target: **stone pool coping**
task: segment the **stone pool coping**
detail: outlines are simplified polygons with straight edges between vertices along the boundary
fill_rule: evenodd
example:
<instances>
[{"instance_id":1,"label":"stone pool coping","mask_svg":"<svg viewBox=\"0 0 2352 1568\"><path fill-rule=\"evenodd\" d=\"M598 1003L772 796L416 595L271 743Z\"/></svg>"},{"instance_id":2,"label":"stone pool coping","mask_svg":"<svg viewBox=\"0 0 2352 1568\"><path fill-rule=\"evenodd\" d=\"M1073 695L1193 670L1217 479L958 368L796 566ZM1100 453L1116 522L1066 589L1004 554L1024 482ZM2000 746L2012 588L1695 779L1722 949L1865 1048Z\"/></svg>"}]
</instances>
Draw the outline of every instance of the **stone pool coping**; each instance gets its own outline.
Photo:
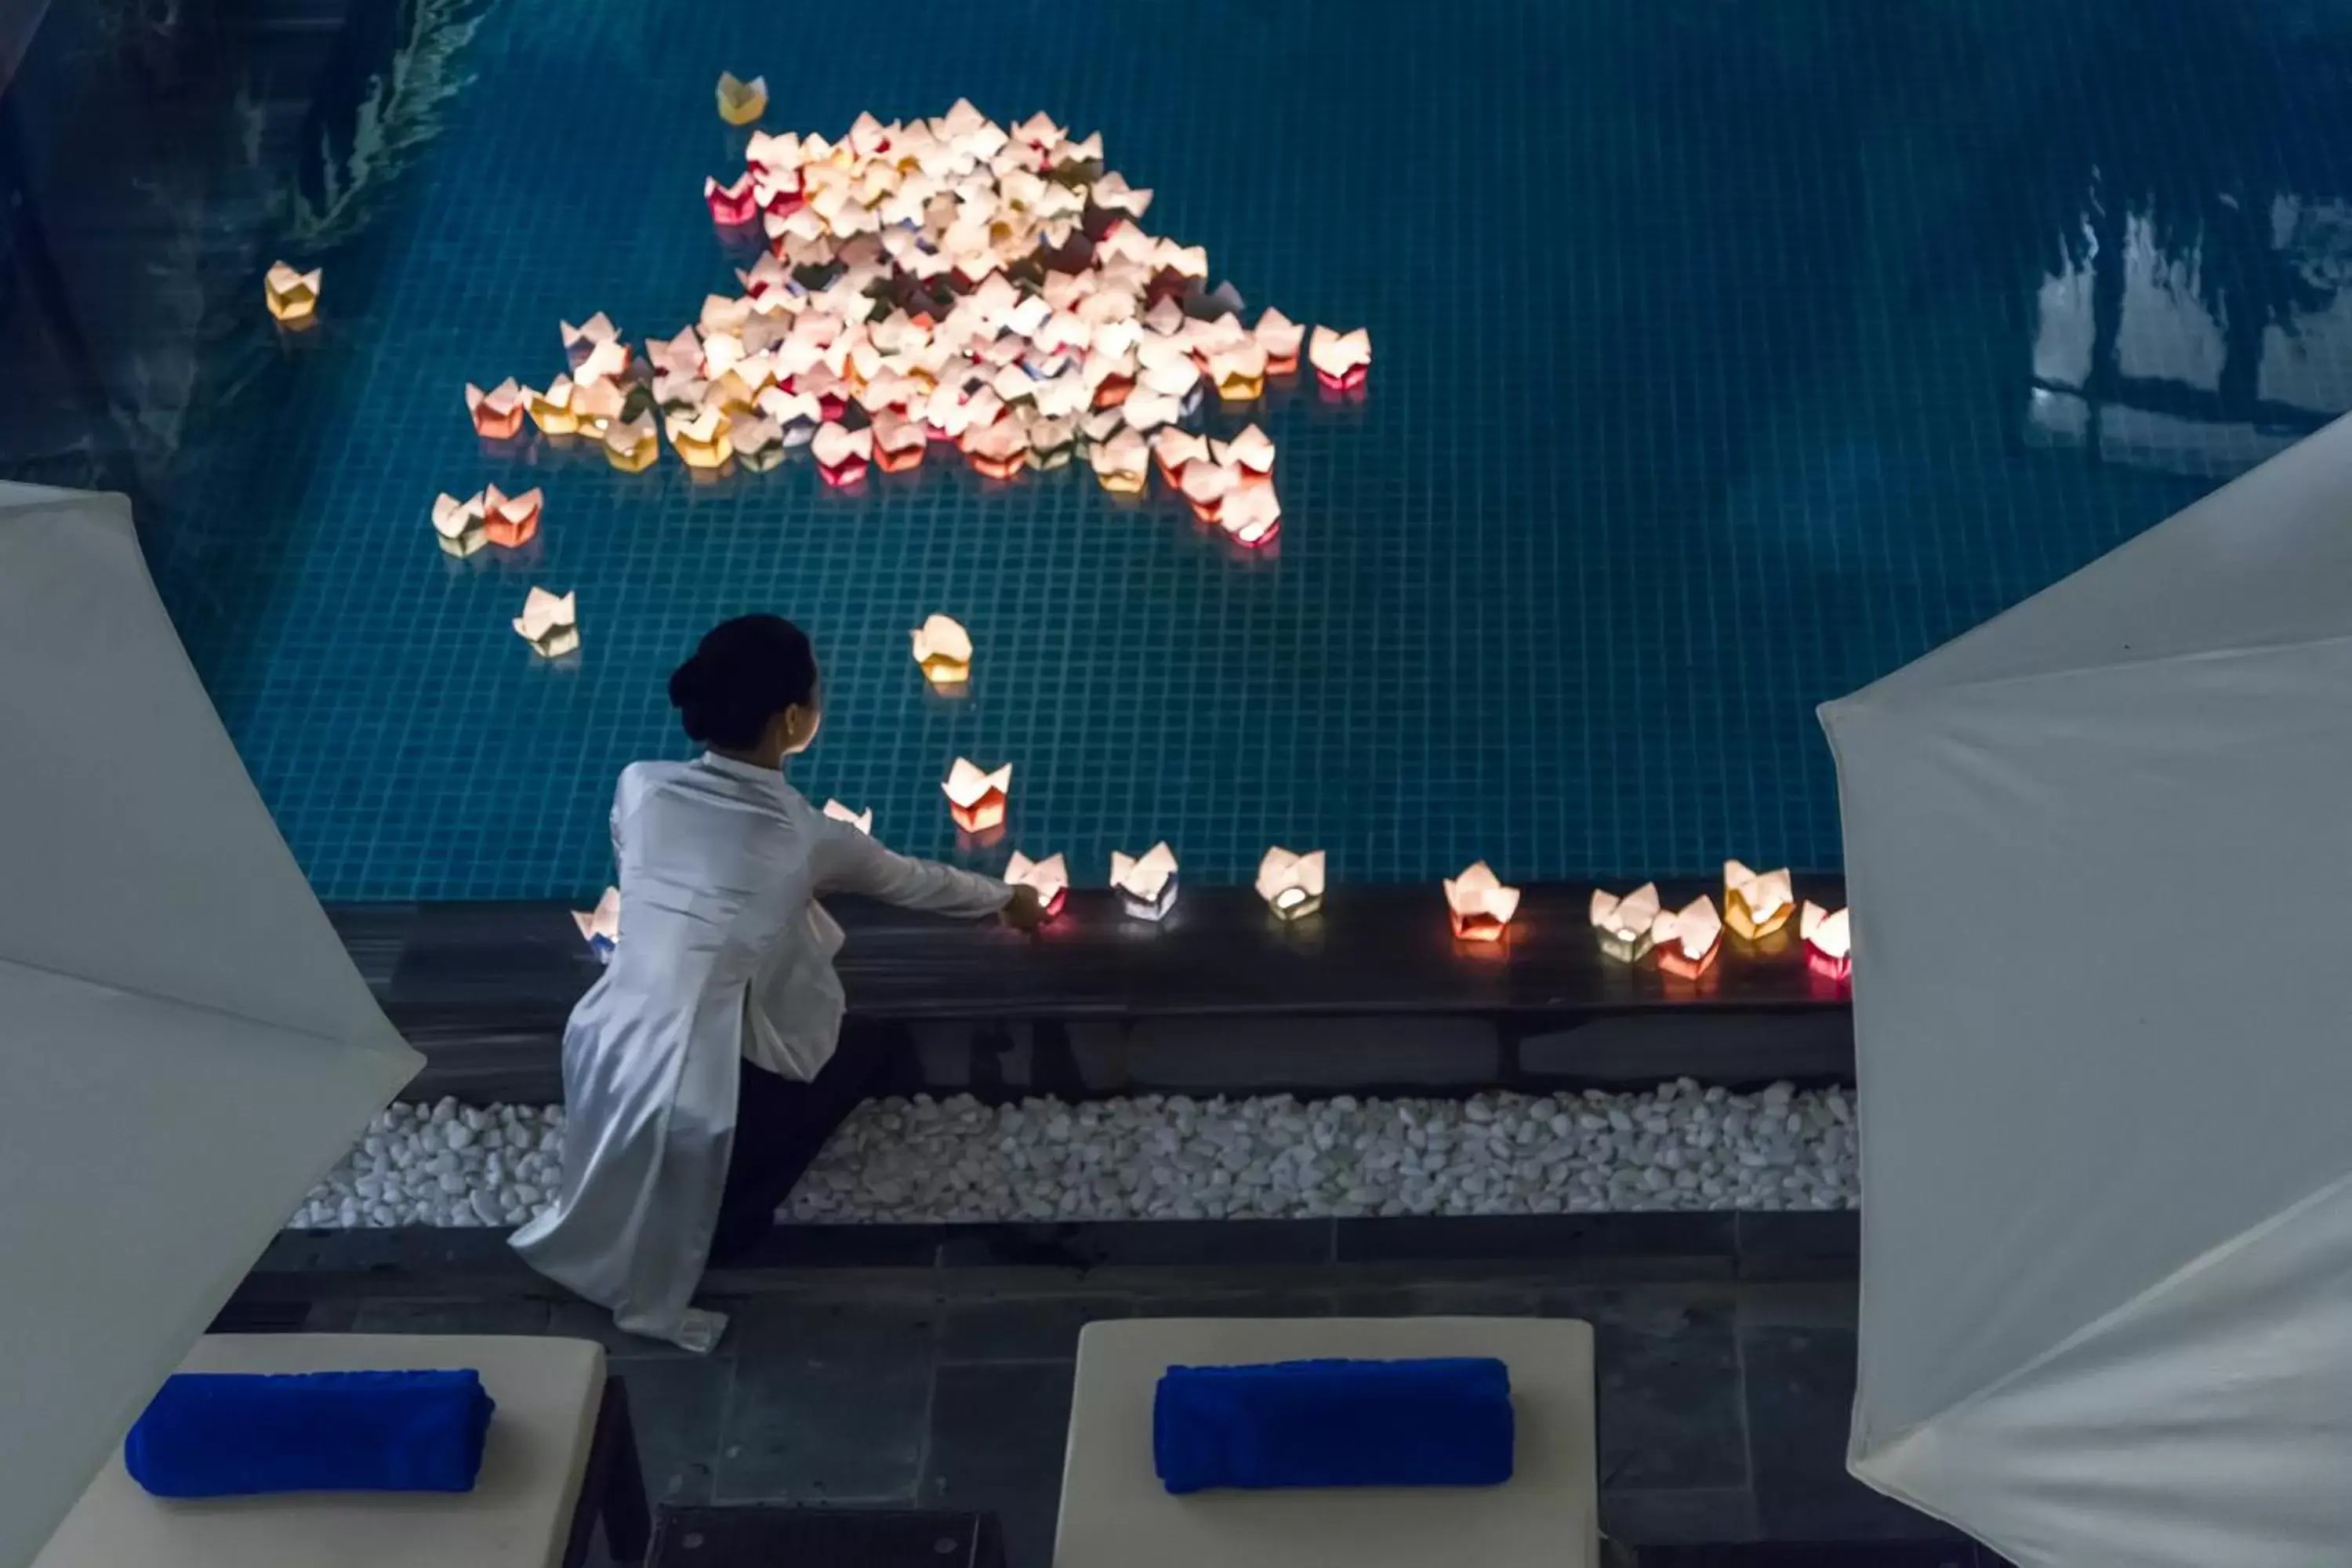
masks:
<instances>
[{"instance_id":1,"label":"stone pool coping","mask_svg":"<svg viewBox=\"0 0 2352 1568\"><path fill-rule=\"evenodd\" d=\"M1189 888L1161 924L1128 920L1105 889L1075 890L1063 915L1033 941L992 925L958 924L845 900L835 908L849 938L838 960L854 1028L878 1032L908 1057L911 1086L945 1092L1051 1092L1072 1098L1163 1089L1197 1092L1438 1092L1695 1078L1709 1083L1850 1079L1853 1064L1845 987L1811 973L1791 930L1761 951L1728 935L1714 968L1696 983L1610 961L1598 951L1587 917L1590 884L1531 884L1505 941L1490 945L1454 942L1436 886L1339 886L1310 921L1278 923L1247 888ZM601 972L562 902L337 905L328 912L387 1015L429 1061L406 1098L528 1100L557 1098L559 1042L568 1010ZM1661 882L1669 907L1721 889L1711 881ZM1806 876L1800 893L1842 905L1843 879ZM1362 1051L1363 1020L1378 1020L1388 1049ZM1135 1031L1149 1031L1147 1059L1138 1072Z\"/></svg>"}]
</instances>

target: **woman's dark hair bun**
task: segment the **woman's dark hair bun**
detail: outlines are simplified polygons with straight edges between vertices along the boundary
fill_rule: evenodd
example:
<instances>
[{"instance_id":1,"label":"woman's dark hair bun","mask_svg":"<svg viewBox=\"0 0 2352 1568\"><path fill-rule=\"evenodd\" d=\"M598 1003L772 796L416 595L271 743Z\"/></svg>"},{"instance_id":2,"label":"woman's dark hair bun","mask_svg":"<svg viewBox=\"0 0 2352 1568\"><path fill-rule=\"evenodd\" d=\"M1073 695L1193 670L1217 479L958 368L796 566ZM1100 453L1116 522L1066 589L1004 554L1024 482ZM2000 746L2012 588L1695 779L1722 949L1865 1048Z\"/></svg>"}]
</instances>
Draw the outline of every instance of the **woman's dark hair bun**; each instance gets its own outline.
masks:
<instances>
[{"instance_id":1,"label":"woman's dark hair bun","mask_svg":"<svg viewBox=\"0 0 2352 1568\"><path fill-rule=\"evenodd\" d=\"M672 671L667 693L689 738L702 744L740 750L755 746L775 715L813 700L817 673L813 649L805 634L789 621L774 616L753 615L723 622L705 635L692 656Z\"/></svg>"}]
</instances>

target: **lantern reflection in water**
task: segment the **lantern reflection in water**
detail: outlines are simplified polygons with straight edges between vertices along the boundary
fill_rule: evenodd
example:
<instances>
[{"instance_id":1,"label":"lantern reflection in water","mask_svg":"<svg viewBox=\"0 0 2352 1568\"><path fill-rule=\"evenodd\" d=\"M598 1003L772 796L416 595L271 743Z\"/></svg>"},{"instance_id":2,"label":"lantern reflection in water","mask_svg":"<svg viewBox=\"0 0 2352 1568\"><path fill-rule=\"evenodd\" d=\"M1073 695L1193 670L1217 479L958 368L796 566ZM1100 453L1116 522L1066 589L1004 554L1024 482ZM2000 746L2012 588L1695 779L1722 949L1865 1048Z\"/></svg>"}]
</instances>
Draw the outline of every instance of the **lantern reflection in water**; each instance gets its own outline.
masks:
<instances>
[{"instance_id":1,"label":"lantern reflection in water","mask_svg":"<svg viewBox=\"0 0 2352 1568\"><path fill-rule=\"evenodd\" d=\"M1139 858L1115 850L1111 857L1111 884L1120 896L1123 910L1132 918L1151 921L1161 921L1174 906L1178 894L1178 862L1170 844L1162 840Z\"/></svg>"},{"instance_id":2,"label":"lantern reflection in water","mask_svg":"<svg viewBox=\"0 0 2352 1568\"><path fill-rule=\"evenodd\" d=\"M1472 864L1458 878L1444 879L1443 886L1454 937L1465 941L1492 942L1501 940L1520 902L1520 889L1503 885L1486 861Z\"/></svg>"},{"instance_id":3,"label":"lantern reflection in water","mask_svg":"<svg viewBox=\"0 0 2352 1568\"><path fill-rule=\"evenodd\" d=\"M1034 890L1046 914L1050 917L1059 912L1066 900L1068 881L1065 858L1060 852L1034 861L1016 850L1010 858L1003 879L1010 885L1028 887Z\"/></svg>"},{"instance_id":4,"label":"lantern reflection in water","mask_svg":"<svg viewBox=\"0 0 2352 1568\"><path fill-rule=\"evenodd\" d=\"M1319 850L1302 855L1274 846L1263 857L1255 881L1255 890L1277 919L1289 921L1318 913L1324 903L1327 854Z\"/></svg>"},{"instance_id":5,"label":"lantern reflection in water","mask_svg":"<svg viewBox=\"0 0 2352 1568\"><path fill-rule=\"evenodd\" d=\"M950 804L950 815L960 829L970 834L983 834L1002 826L1005 820L1013 766L1008 763L992 772L983 770L965 758L957 757L941 788Z\"/></svg>"}]
</instances>

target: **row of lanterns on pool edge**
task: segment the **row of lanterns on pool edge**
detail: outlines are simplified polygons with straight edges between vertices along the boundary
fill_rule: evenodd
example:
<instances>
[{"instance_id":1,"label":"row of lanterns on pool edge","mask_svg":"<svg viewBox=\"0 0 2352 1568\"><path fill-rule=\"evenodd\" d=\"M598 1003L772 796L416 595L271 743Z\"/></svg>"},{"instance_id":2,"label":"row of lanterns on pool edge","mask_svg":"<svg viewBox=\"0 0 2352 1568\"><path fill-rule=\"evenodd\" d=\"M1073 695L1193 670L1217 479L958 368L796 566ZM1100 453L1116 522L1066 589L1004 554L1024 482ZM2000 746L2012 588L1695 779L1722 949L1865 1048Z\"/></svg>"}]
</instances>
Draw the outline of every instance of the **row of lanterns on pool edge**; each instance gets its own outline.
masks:
<instances>
[{"instance_id":1,"label":"row of lanterns on pool edge","mask_svg":"<svg viewBox=\"0 0 2352 1568\"><path fill-rule=\"evenodd\" d=\"M1769 944L1795 920L1811 973L1842 983L1852 973L1849 910L1794 900L1790 871L1754 872L1737 859L1725 862L1722 915L1706 894L1679 910L1664 910L1654 883L1619 896L1595 889L1588 913L1602 954L1629 967L1654 952L1663 973L1692 982L1709 973L1721 953L1726 926L1746 942ZM1521 890L1504 884L1482 860L1442 883L1454 938L1470 942L1499 942L1517 912ZM1310 918L1324 907L1326 852L1299 853L1277 846L1263 857L1253 887L1275 918L1287 922ZM1113 851L1110 881L1129 918L1155 922L1164 919L1176 903L1178 863L1171 846L1162 840L1140 857ZM1010 764L990 773L960 757L942 788L960 830L978 836L1003 826L1012 771ZM1008 862L1003 880L1035 890L1050 919L1062 910L1069 884L1065 857L1057 853L1034 861L1016 850ZM575 922L600 959L609 959L619 935L619 892L608 887L593 911L574 911ZM870 836L873 816L828 799L824 815Z\"/></svg>"}]
</instances>

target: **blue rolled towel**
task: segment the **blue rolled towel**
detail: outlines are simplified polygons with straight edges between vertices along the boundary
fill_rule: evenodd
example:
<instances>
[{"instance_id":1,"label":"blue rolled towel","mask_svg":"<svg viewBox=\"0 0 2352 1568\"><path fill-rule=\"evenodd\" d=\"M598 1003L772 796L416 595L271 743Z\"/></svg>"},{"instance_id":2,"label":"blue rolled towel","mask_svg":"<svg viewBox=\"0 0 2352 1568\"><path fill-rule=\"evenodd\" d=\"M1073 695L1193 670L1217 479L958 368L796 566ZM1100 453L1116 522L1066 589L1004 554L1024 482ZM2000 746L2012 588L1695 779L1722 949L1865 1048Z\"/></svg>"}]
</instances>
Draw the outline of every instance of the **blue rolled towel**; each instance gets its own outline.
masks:
<instances>
[{"instance_id":1,"label":"blue rolled towel","mask_svg":"<svg viewBox=\"0 0 2352 1568\"><path fill-rule=\"evenodd\" d=\"M1506 1482L1513 1473L1514 1425L1507 1367L1493 1357L1388 1361L1311 1360L1257 1365L1169 1367L1157 1385L1153 1418L1155 1468L1168 1492L1181 1494L1215 1488L1486 1486Z\"/></svg>"},{"instance_id":2,"label":"blue rolled towel","mask_svg":"<svg viewBox=\"0 0 2352 1568\"><path fill-rule=\"evenodd\" d=\"M293 1374L179 1373L170 1377L125 1439L128 1471L149 1493L161 1497L189 1498L315 1490L465 1491L475 1484L494 1404L474 1370L330 1372Z\"/></svg>"}]
</instances>

